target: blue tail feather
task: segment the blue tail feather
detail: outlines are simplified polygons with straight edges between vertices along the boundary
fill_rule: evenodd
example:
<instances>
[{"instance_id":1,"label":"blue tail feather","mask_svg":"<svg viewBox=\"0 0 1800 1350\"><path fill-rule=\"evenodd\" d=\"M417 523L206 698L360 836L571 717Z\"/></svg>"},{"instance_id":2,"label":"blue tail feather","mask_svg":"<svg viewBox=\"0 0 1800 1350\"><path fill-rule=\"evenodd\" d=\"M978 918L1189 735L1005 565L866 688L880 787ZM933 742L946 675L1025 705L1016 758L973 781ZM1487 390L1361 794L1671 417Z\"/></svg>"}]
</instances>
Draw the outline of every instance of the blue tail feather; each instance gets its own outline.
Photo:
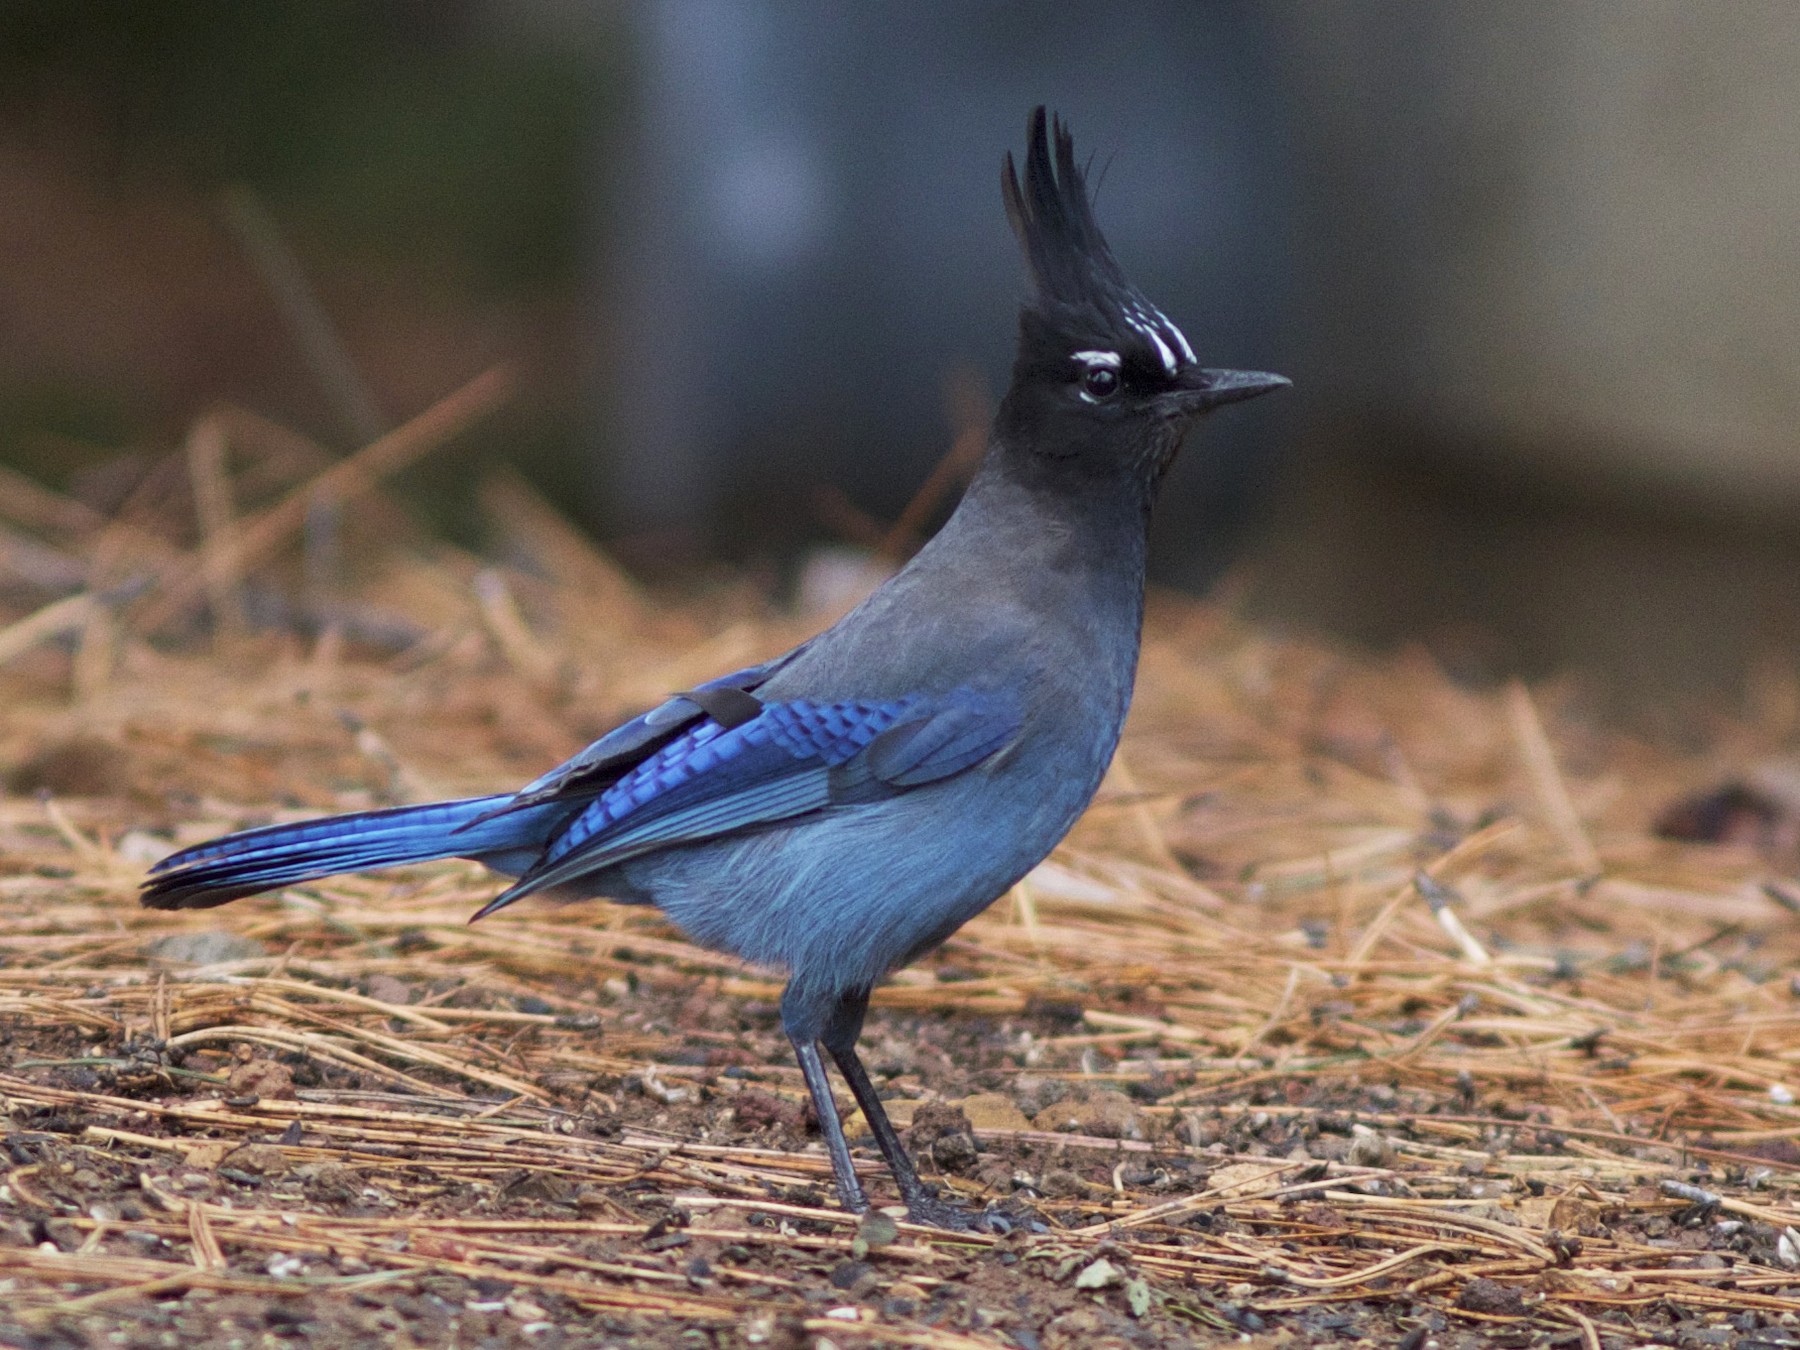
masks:
<instances>
[{"instance_id":1,"label":"blue tail feather","mask_svg":"<svg viewBox=\"0 0 1800 1350\"><path fill-rule=\"evenodd\" d=\"M182 850L156 864L145 884L141 902L154 909L210 908L249 895L336 874L456 857L482 858L542 847L553 824L568 813L568 807L542 808L481 820L482 816L511 799L504 795L390 809L249 830Z\"/></svg>"}]
</instances>

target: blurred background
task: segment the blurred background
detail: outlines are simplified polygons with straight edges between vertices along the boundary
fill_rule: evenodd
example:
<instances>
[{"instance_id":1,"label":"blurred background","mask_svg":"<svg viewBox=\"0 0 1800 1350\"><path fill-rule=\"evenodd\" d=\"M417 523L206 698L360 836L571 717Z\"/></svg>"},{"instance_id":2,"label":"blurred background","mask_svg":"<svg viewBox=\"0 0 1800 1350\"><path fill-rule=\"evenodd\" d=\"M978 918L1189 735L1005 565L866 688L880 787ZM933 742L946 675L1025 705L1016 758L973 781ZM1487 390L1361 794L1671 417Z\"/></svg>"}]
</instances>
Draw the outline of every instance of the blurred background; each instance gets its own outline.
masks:
<instances>
[{"instance_id":1,"label":"blurred background","mask_svg":"<svg viewBox=\"0 0 1800 1350\"><path fill-rule=\"evenodd\" d=\"M1788 0L1599 0L1583 5L1426 0L1062 3L599 0L5 0L0 14L0 465L22 477L0 478L0 585L47 597L75 587L4 499L40 482L105 513L131 497L209 406L237 404L348 453L499 360L515 364L523 385L504 411L407 471L401 482L419 515L458 539L475 531L474 486L498 466L515 468L643 578L678 582L750 566L805 604L820 559L902 551L952 500L915 494L1004 390L1023 278L998 200L998 166L1037 101L1061 110L1092 160L1101 220L1126 268L1213 364L1281 370L1295 393L1222 413L1197 432L1170 482L1155 541L1158 579L1192 591L1218 584L1254 615L1375 645L1420 644L1461 678L1574 671L1625 703L1735 696L1760 668L1792 668L1800 613L1800 10Z\"/></svg>"}]
</instances>

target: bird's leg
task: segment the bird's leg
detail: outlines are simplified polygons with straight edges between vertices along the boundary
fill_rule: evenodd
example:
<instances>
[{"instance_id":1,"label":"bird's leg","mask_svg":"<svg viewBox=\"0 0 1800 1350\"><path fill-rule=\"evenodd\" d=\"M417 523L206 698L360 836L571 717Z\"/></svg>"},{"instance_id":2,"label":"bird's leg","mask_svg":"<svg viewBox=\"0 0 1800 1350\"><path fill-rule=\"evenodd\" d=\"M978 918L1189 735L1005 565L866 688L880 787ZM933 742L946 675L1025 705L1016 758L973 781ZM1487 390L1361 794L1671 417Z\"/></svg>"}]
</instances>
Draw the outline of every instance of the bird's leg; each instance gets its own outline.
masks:
<instances>
[{"instance_id":1,"label":"bird's leg","mask_svg":"<svg viewBox=\"0 0 1800 1350\"><path fill-rule=\"evenodd\" d=\"M810 1094L831 1162L840 1203L853 1214L868 1211L869 1202L855 1172L831 1090L825 1067L818 1050L820 1019L798 999L794 997L791 984L781 1000L784 1027L792 1044Z\"/></svg>"},{"instance_id":2,"label":"bird's leg","mask_svg":"<svg viewBox=\"0 0 1800 1350\"><path fill-rule=\"evenodd\" d=\"M978 1226L978 1220L941 1198L923 1182L891 1122L855 1049L867 1008L868 990L842 995L819 1038L833 1058L859 1106L892 1173L911 1221L947 1229L965 1231Z\"/></svg>"}]
</instances>

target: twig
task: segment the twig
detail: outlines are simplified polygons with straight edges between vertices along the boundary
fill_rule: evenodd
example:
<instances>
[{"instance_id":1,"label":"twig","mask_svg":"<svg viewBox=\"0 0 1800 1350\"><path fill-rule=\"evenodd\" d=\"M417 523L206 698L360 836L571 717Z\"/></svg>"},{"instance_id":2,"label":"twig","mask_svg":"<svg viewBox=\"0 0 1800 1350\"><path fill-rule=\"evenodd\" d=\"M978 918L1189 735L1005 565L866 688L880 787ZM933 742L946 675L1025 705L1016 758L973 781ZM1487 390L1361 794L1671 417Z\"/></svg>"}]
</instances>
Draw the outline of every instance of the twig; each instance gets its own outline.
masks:
<instances>
[{"instance_id":1,"label":"twig","mask_svg":"<svg viewBox=\"0 0 1800 1350\"><path fill-rule=\"evenodd\" d=\"M224 420L217 415L200 417L191 427L186 444L186 457L200 531L203 573L215 622L227 638L240 634L244 626L240 571L232 544L233 513L226 457L227 447Z\"/></svg>"},{"instance_id":2,"label":"twig","mask_svg":"<svg viewBox=\"0 0 1800 1350\"><path fill-rule=\"evenodd\" d=\"M359 443L373 441L384 432L387 424L300 264L254 190L241 183L226 189L222 196L225 216L274 300L302 356L347 432Z\"/></svg>"},{"instance_id":3,"label":"twig","mask_svg":"<svg viewBox=\"0 0 1800 1350\"><path fill-rule=\"evenodd\" d=\"M0 666L46 642L79 630L87 623L96 605L94 597L86 592L52 602L0 630Z\"/></svg>"},{"instance_id":4,"label":"twig","mask_svg":"<svg viewBox=\"0 0 1800 1350\"><path fill-rule=\"evenodd\" d=\"M1515 737L1541 807L1572 859L1585 875L1597 875L1602 869L1602 865L1576 810L1529 691L1522 682L1515 680L1507 685L1506 701Z\"/></svg>"},{"instance_id":5,"label":"twig","mask_svg":"<svg viewBox=\"0 0 1800 1350\"><path fill-rule=\"evenodd\" d=\"M954 487L971 472L985 449L991 415L991 399L979 374L969 368L953 372L946 382L946 397L953 429L953 442L876 546L878 554L891 559L901 559L916 547L918 535Z\"/></svg>"},{"instance_id":6,"label":"twig","mask_svg":"<svg viewBox=\"0 0 1800 1350\"><path fill-rule=\"evenodd\" d=\"M1414 874L1414 887L1427 902L1437 922L1458 946L1465 958L1473 964L1484 966L1492 964L1492 958L1485 949L1466 929L1452 907L1452 902L1458 898L1454 890L1434 880L1428 872L1421 870Z\"/></svg>"},{"instance_id":7,"label":"twig","mask_svg":"<svg viewBox=\"0 0 1800 1350\"><path fill-rule=\"evenodd\" d=\"M243 522L219 552L217 566L242 572L258 565L302 528L313 503L322 496L346 503L448 440L500 405L511 392L512 376L503 366L488 370L419 415L296 488L275 505ZM141 631L153 631L185 609L205 586L205 569L191 566L183 574L168 582L161 593L143 606L136 623Z\"/></svg>"}]
</instances>

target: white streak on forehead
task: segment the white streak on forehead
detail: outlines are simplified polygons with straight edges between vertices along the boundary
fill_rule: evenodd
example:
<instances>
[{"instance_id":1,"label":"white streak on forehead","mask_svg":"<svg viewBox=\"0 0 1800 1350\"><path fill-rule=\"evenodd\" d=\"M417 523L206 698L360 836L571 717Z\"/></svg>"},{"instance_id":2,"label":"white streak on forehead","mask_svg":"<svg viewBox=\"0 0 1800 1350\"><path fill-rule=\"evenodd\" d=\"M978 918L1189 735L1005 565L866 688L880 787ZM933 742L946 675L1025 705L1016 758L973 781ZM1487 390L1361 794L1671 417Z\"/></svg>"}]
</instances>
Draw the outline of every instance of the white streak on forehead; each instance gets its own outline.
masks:
<instances>
[{"instance_id":1,"label":"white streak on forehead","mask_svg":"<svg viewBox=\"0 0 1800 1350\"><path fill-rule=\"evenodd\" d=\"M1166 318L1160 311L1156 311L1156 316L1161 322L1164 327L1175 339L1188 363L1193 364L1196 360L1195 354L1181 330Z\"/></svg>"},{"instance_id":2,"label":"white streak on forehead","mask_svg":"<svg viewBox=\"0 0 1800 1350\"><path fill-rule=\"evenodd\" d=\"M1168 373L1175 374L1179 364L1164 335L1172 337L1187 362L1193 363L1196 358L1184 334L1157 309L1133 302L1126 312L1127 322L1155 346Z\"/></svg>"},{"instance_id":3,"label":"white streak on forehead","mask_svg":"<svg viewBox=\"0 0 1800 1350\"><path fill-rule=\"evenodd\" d=\"M1156 347L1165 370L1172 375L1176 373L1178 364L1173 352L1167 343L1148 320L1134 313L1127 318L1131 326L1144 336Z\"/></svg>"},{"instance_id":4,"label":"white streak on forehead","mask_svg":"<svg viewBox=\"0 0 1800 1350\"><path fill-rule=\"evenodd\" d=\"M1116 352L1100 350L1085 350L1072 353L1072 358L1090 367L1104 367L1114 369L1120 368L1122 364L1121 356Z\"/></svg>"}]
</instances>

